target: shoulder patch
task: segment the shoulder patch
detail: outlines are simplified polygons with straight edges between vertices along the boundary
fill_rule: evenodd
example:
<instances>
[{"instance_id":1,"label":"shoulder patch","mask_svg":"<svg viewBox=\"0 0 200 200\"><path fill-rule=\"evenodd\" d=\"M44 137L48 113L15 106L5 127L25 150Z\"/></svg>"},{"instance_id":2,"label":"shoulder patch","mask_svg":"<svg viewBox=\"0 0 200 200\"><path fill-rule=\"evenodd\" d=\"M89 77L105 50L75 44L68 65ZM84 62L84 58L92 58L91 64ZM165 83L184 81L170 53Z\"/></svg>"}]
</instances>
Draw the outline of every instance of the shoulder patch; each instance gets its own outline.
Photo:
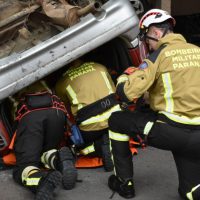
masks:
<instances>
[{"instance_id":1,"label":"shoulder patch","mask_svg":"<svg viewBox=\"0 0 200 200\"><path fill-rule=\"evenodd\" d=\"M146 69L148 66L147 61L146 63L145 61L141 63L138 68L142 70Z\"/></svg>"}]
</instances>

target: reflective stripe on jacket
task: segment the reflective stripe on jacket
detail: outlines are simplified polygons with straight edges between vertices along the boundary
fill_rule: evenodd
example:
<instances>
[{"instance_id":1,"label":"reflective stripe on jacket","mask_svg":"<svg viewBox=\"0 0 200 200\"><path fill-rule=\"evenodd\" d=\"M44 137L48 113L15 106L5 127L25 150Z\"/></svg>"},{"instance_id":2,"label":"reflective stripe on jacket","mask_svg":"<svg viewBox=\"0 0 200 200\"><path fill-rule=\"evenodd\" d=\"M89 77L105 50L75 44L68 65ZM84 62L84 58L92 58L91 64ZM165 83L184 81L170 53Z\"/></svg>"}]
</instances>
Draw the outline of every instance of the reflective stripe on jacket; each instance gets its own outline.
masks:
<instances>
[{"instance_id":1,"label":"reflective stripe on jacket","mask_svg":"<svg viewBox=\"0 0 200 200\"><path fill-rule=\"evenodd\" d=\"M121 91L127 99L131 101L141 96L144 92L148 90L150 95L150 105L153 110L160 112L172 120L180 123L189 124L200 125L200 91L199 93L200 83L199 79L200 75L200 48L192 44L186 42L182 35L171 33L165 36L158 42L157 49L146 59L144 61L135 72L130 75L122 75L119 79L118 87L120 87L122 91Z\"/></svg>"}]
</instances>

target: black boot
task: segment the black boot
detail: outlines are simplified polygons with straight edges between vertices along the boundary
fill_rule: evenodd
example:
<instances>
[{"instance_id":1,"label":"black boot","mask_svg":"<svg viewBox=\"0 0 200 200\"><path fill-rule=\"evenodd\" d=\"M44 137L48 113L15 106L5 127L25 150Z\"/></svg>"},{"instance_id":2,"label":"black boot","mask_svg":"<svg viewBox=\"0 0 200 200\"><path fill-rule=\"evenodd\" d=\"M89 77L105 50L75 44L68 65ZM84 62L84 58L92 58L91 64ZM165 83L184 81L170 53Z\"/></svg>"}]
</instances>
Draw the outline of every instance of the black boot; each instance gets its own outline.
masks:
<instances>
[{"instance_id":1,"label":"black boot","mask_svg":"<svg viewBox=\"0 0 200 200\"><path fill-rule=\"evenodd\" d=\"M62 176L60 172L58 171L51 171L46 174L46 175L42 177L36 190L35 200L53 200L54 198L54 192L56 188L60 185L61 185L62 180Z\"/></svg>"},{"instance_id":2,"label":"black boot","mask_svg":"<svg viewBox=\"0 0 200 200\"><path fill-rule=\"evenodd\" d=\"M58 152L58 161L57 165L60 172L62 173L63 177L62 181L64 189L69 190L75 187L76 182L77 178L77 169L75 167L75 160L73 155L71 151L68 147L62 147Z\"/></svg>"},{"instance_id":3,"label":"black boot","mask_svg":"<svg viewBox=\"0 0 200 200\"><path fill-rule=\"evenodd\" d=\"M102 147L102 160L104 167L105 171L109 172L112 171L113 171L114 165L113 167L113 162L111 158L110 146L108 134L104 134L103 137L103 143L101 149Z\"/></svg>"},{"instance_id":4,"label":"black boot","mask_svg":"<svg viewBox=\"0 0 200 200\"><path fill-rule=\"evenodd\" d=\"M129 179L125 181L118 180L120 179L116 176L115 175L111 175L108 180L108 184L109 188L115 192L116 192L121 196L128 199L129 198L133 198L135 195L135 191L133 183L133 180L131 179Z\"/></svg>"}]
</instances>

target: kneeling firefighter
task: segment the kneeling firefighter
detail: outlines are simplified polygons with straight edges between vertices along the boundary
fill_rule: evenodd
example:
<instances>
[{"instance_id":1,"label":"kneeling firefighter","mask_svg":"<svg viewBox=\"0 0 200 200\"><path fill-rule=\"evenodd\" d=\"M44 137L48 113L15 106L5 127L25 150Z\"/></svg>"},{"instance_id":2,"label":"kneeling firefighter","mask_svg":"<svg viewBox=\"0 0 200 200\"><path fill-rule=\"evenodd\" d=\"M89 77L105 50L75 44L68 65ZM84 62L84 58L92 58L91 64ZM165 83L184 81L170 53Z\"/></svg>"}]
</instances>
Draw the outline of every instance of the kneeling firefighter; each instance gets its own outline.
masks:
<instances>
[{"instance_id":1,"label":"kneeling firefighter","mask_svg":"<svg viewBox=\"0 0 200 200\"><path fill-rule=\"evenodd\" d=\"M63 77L57 82L56 87L56 92L66 104L70 104L72 114L79 128L85 144L80 147L80 154L84 155L101 157L105 171L113 171L113 163L111 157L109 146L108 129L108 119L112 112L120 110L120 106L115 98L114 91L115 93L115 87L113 82L105 66L94 62L83 62L79 60L76 60L63 75Z\"/></svg>"},{"instance_id":2,"label":"kneeling firefighter","mask_svg":"<svg viewBox=\"0 0 200 200\"><path fill-rule=\"evenodd\" d=\"M16 131L14 145L14 150L16 157L16 166L13 172L13 177L16 182L30 189L36 195L35 199L43 199L48 200L53 199L53 190L62 183L65 189L72 189L75 185L77 177L77 171L75 167L75 162L74 157L70 149L66 146L60 147L61 142L64 138L66 121L67 120L66 111L64 104L57 96L52 94L50 90L47 86L46 82L42 81L38 81L19 92L13 97L19 102L16 114Z\"/></svg>"},{"instance_id":3,"label":"kneeling firefighter","mask_svg":"<svg viewBox=\"0 0 200 200\"><path fill-rule=\"evenodd\" d=\"M117 89L117 93L122 101L127 102L134 101L140 97L148 90L149 94L150 110L121 111L113 113L108 121L110 130L109 135L111 140L111 144L115 170L115 175L111 175L108 180L108 184L109 188L125 198L133 198L135 194L134 178L132 157L128 145L129 137L135 137L137 132L151 146L161 149L171 151L176 165L179 181L178 192L183 199L196 200L200 200L200 175L199 171L200 167L200 111L199 107L200 101L200 93L198 92L200 85L199 79L200 71L200 48L193 44L187 43L185 39L182 35L173 33L173 28L175 25L175 20L168 12L158 9L151 9L141 19L139 24L141 32L146 43L150 51L150 55L143 61L138 68L131 67L122 75L118 78Z\"/></svg>"}]
</instances>

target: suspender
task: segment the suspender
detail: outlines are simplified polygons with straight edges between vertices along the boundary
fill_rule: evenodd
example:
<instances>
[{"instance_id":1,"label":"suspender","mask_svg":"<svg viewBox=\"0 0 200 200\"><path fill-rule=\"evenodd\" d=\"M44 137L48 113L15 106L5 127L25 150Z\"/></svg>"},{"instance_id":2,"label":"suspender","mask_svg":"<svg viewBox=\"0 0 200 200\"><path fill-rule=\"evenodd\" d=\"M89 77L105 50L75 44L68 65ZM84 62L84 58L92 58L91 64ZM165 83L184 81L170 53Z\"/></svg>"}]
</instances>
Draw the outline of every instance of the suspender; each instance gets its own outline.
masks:
<instances>
[{"instance_id":1,"label":"suspender","mask_svg":"<svg viewBox=\"0 0 200 200\"><path fill-rule=\"evenodd\" d=\"M64 103L55 95L50 94L52 93L46 92L40 92L42 93L38 93L30 94L26 95L24 99L22 99L18 107L19 107L17 111L16 118L17 121L19 121L26 115L31 112L41 110L52 108L56 109L61 110L65 113L67 113Z\"/></svg>"}]
</instances>

